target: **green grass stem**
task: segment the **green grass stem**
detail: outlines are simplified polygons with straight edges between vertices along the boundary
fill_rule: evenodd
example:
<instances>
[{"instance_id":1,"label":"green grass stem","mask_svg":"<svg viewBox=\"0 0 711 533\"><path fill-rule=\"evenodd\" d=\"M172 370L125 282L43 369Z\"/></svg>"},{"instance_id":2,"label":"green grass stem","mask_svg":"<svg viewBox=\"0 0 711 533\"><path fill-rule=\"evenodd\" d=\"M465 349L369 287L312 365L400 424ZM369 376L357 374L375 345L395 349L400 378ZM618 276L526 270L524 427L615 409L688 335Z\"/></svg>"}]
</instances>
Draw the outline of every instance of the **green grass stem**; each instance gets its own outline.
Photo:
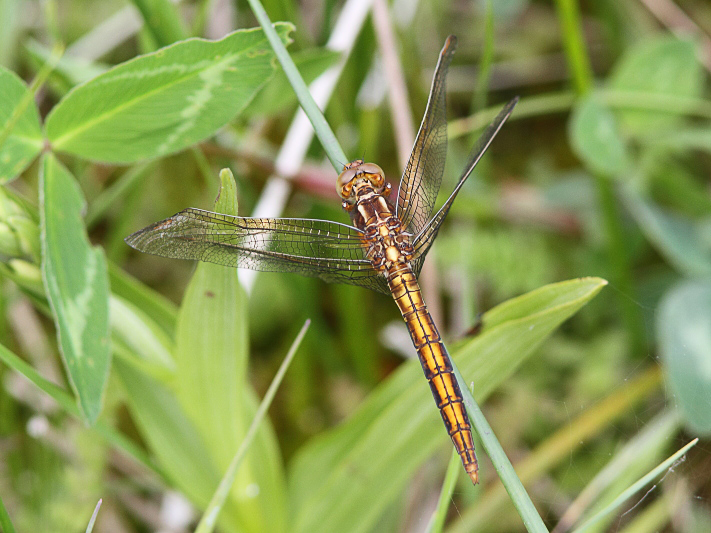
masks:
<instances>
[{"instance_id":1,"label":"green grass stem","mask_svg":"<svg viewBox=\"0 0 711 533\"><path fill-rule=\"evenodd\" d=\"M235 454L196 529L196 533L211 533L214 529L220 512L230 493L240 466L254 438L261 423L265 417L287 370L291 363L310 325L309 319L304 324L291 346L286 356L268 389L240 446Z\"/></svg>"},{"instance_id":2,"label":"green grass stem","mask_svg":"<svg viewBox=\"0 0 711 533\"><path fill-rule=\"evenodd\" d=\"M259 0L248 0L253 11L272 47L303 109L313 126L316 134L335 170L340 172L344 164L349 161L321 111L311 95L306 84L298 71L296 66L273 28L270 20Z\"/></svg>"}]
</instances>

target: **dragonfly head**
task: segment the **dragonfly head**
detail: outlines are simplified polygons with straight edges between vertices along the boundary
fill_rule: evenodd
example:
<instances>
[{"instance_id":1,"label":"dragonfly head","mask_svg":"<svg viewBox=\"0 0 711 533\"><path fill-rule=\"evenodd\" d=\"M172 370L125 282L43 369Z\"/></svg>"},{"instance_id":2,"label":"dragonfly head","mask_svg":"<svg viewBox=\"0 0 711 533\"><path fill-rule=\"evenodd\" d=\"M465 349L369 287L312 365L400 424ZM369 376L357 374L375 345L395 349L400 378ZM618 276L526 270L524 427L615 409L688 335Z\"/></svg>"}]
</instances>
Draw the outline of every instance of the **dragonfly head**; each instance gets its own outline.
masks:
<instances>
[{"instance_id":1,"label":"dragonfly head","mask_svg":"<svg viewBox=\"0 0 711 533\"><path fill-rule=\"evenodd\" d=\"M355 201L355 192L359 184L370 184L378 194L382 194L386 187L384 174L381 168L377 165L373 163L366 163L362 160L358 159L351 162L344 166L343 170L338 177L336 185L336 189L340 197L344 200L344 204L348 204L352 205Z\"/></svg>"}]
</instances>

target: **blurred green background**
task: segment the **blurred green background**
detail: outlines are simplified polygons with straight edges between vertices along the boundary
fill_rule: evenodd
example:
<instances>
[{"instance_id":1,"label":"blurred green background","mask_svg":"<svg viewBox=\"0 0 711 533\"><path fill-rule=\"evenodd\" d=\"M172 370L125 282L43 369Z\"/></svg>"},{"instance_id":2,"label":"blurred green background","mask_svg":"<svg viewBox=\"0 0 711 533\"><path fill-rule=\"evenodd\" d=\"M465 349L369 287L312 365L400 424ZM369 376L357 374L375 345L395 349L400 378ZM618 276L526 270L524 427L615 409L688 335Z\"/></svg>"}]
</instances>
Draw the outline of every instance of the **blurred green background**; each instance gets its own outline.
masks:
<instances>
[{"instance_id":1,"label":"blurred green background","mask_svg":"<svg viewBox=\"0 0 711 533\"><path fill-rule=\"evenodd\" d=\"M471 145L502 104L518 94L521 101L458 198L429 255L422 281L425 297L449 344L469 335L480 314L510 298L554 282L592 275L609 280L609 286L563 326L488 398L482 409L513 462L531 474L525 484L548 526L562 532L696 436L703 441L640 502L645 491L629 500L598 531L711 531L711 230L711 103L708 80L711 69L711 4L703 0L541 1L377 2L362 23L336 24L353 2L280 0L263 3L271 19L295 24L289 49L307 82L344 60L325 114L348 156L377 162L395 185L425 107L434 65L446 35L456 34L460 44L448 77L449 152L440 202L452 191ZM59 150L58 157L76 179L87 200L85 220L90 241L103 249L109 262L157 292L145 297L174 318L195 265L136 253L123 242L124 236L187 207L213 209L219 170L228 166L236 177L240 216L249 216L275 198L274 186L285 199L275 216L348 221L334 190L335 173L317 141L311 142L302 162L286 136L298 105L281 73L276 74L244 109L215 135L170 155L114 164ZM310 317L311 327L268 414L286 468L308 442L350 417L375 388L414 352L396 308L387 296L291 275L264 273L257 276L245 302L249 382L261 398L303 322ZM97 531L149 531L168 528L171 498L182 501L167 478L132 462L3 364L0 394L0 495L18 531L83 531L99 496L104 499ZM245 1L56 1L0 0L0 65L30 85L59 42L67 51L34 95L42 120L73 87L114 66L189 36L220 39L233 30L258 26ZM0 341L49 380L68 387L37 269L41 256L36 246L41 162L30 157L20 171L6 175L3 189ZM438 492L450 448L443 441L437 452L397 494L366 531L421 531ZM454 531L522 531L523 527L513 510L495 499L495 475L482 452L483 481L479 488L458 484L447 524ZM101 419L151 453L151 447L126 402L130 393L110 374ZM296 169L287 182L272 178L286 159ZM348 55L337 48L350 31L355 44ZM14 104L0 95L3 123ZM270 530L245 520L237 530ZM476 522L494 509L494 522ZM174 530L190 529L190 516Z\"/></svg>"}]
</instances>

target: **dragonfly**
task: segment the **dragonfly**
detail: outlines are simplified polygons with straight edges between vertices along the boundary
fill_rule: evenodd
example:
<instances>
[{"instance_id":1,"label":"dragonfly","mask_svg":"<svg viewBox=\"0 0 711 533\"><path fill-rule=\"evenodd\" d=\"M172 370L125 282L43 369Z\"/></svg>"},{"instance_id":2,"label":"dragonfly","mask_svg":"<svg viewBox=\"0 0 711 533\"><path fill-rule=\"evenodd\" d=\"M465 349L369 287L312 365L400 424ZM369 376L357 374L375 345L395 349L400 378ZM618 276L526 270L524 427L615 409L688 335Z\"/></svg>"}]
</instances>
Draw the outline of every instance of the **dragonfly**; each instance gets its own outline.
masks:
<instances>
[{"instance_id":1,"label":"dragonfly","mask_svg":"<svg viewBox=\"0 0 711 533\"><path fill-rule=\"evenodd\" d=\"M456 48L456 37L450 35L441 51L434 75L425 113L395 198L391 201L392 186L378 165L358 159L346 164L335 182L344 210L350 217L351 225L325 220L297 218L254 218L233 216L189 208L134 233L125 239L130 246L140 251L170 258L205 261L227 266L271 272L290 272L322 279L327 282L351 284L392 295L402 315L447 431L467 473L474 484L478 483L478 467L471 426L448 352L423 299L417 280L425 259L459 191L513 110L517 98L506 104L476 143L451 195L435 213L435 204L443 176L447 145L446 100L446 75Z\"/></svg>"}]
</instances>

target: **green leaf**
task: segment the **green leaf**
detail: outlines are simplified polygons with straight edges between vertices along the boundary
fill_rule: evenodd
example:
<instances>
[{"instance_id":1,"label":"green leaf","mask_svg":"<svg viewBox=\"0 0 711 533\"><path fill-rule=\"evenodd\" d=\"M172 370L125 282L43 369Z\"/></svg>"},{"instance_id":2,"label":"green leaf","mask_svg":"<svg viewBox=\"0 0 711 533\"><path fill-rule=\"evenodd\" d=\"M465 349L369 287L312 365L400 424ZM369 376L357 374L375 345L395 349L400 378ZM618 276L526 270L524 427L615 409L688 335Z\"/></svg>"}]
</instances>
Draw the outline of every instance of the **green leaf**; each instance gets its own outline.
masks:
<instances>
[{"instance_id":1,"label":"green leaf","mask_svg":"<svg viewBox=\"0 0 711 533\"><path fill-rule=\"evenodd\" d=\"M624 173L630 164L625 143L619 134L615 115L593 95L579 101L573 110L569 131L571 145L575 152L591 171L608 176L618 176Z\"/></svg>"},{"instance_id":2,"label":"green leaf","mask_svg":"<svg viewBox=\"0 0 711 533\"><path fill-rule=\"evenodd\" d=\"M700 97L703 89L703 71L697 59L697 46L692 40L680 40L670 35L652 40L642 41L628 51L618 63L608 82L608 88L621 91L633 91L654 95L687 98ZM621 111L618 115L623 126L634 134L645 134L652 130L658 130L671 127L679 121L679 115L657 111Z\"/></svg>"},{"instance_id":3,"label":"green leaf","mask_svg":"<svg viewBox=\"0 0 711 533\"><path fill-rule=\"evenodd\" d=\"M297 98L282 69L278 69L273 77L257 95L244 111L245 116L271 115L280 112L292 105L297 103ZM339 60L340 54L331 50L320 48L322 49L311 49L291 55L294 61L306 83L310 83Z\"/></svg>"},{"instance_id":4,"label":"green leaf","mask_svg":"<svg viewBox=\"0 0 711 533\"><path fill-rule=\"evenodd\" d=\"M56 325L60 350L66 370L84 416L93 425L100 412L103 392L108 376L111 358L111 348L109 340L109 288L106 262L102 249L90 246L81 216L85 203L81 190L71 174L50 154L43 159L40 181L40 200L42 263L42 273L47 294Z\"/></svg>"},{"instance_id":5,"label":"green leaf","mask_svg":"<svg viewBox=\"0 0 711 533\"><path fill-rule=\"evenodd\" d=\"M247 416L243 404L244 394L252 394L246 379L246 371L249 352L247 298L234 269L202 262L197 267L184 296L178 316L176 336L177 395L185 412L201 436L221 473L227 468L246 433L253 416ZM282 531L286 529L286 489L281 463L273 433L266 420L248 452L230 492L238 503L242 528L247 531ZM234 179L228 170L220 173L222 184L215 210L228 214L237 215L236 191ZM261 487L258 495L248 498L244 497L254 485Z\"/></svg>"},{"instance_id":6,"label":"green leaf","mask_svg":"<svg viewBox=\"0 0 711 533\"><path fill-rule=\"evenodd\" d=\"M449 442L418 361L413 359L399 369L372 393L356 414L336 429L310 442L298 455L291 466L289 487L293 506L297 511L292 528L296 531L371 531L382 513L405 488L412 474L437 450ZM584 305L604 286L605 281L595 278L587 278L547 286L495 308L484 316L484 332L479 336L460 344L452 352L459 368L468 381L473 381L476 399L481 401L516 369L548 336L559 325Z\"/></svg>"},{"instance_id":7,"label":"green leaf","mask_svg":"<svg viewBox=\"0 0 711 533\"><path fill-rule=\"evenodd\" d=\"M0 66L0 183L13 179L24 170L41 151L43 144L43 140L38 110L34 102L32 93L17 75Z\"/></svg>"},{"instance_id":8,"label":"green leaf","mask_svg":"<svg viewBox=\"0 0 711 533\"><path fill-rule=\"evenodd\" d=\"M656 327L664 370L674 398L694 433L709 436L711 432L711 411L708 407L711 403L711 281L686 281L672 288L664 297L660 304Z\"/></svg>"},{"instance_id":9,"label":"green leaf","mask_svg":"<svg viewBox=\"0 0 711 533\"><path fill-rule=\"evenodd\" d=\"M711 275L711 251L708 244L705 240L700 229L692 220L665 210L629 188L622 188L622 197L625 204L635 219L640 229L654 246L681 272L693 277Z\"/></svg>"},{"instance_id":10,"label":"green leaf","mask_svg":"<svg viewBox=\"0 0 711 533\"><path fill-rule=\"evenodd\" d=\"M46 130L54 149L92 160L116 163L127 163L177 152L210 136L236 116L249 102L274 71L273 54L261 29L236 31L218 42L190 39L124 63L71 91L52 111L47 119ZM293 27L289 24L280 23L275 26L283 42L288 42L287 34Z\"/></svg>"}]
</instances>

